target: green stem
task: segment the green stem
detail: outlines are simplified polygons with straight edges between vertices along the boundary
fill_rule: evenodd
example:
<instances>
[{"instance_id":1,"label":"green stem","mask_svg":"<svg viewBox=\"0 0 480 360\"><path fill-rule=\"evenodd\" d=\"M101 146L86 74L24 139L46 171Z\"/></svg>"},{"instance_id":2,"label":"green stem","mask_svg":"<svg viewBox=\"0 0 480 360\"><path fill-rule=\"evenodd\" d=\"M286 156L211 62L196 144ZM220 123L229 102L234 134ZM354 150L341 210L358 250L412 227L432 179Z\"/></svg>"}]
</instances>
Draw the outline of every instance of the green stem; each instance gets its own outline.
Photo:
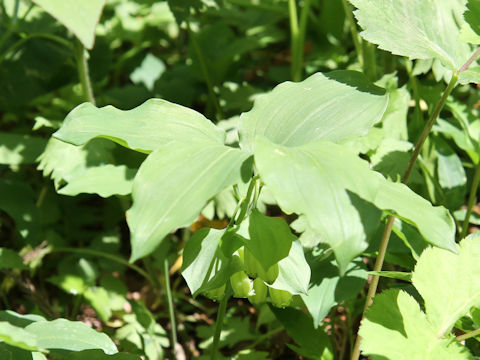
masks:
<instances>
[{"instance_id":1,"label":"green stem","mask_svg":"<svg viewBox=\"0 0 480 360\"><path fill-rule=\"evenodd\" d=\"M164 277L165 287L167 298L168 309L170 321L171 331L171 340L172 344L171 346L173 358L176 359L176 355L177 353L176 348L177 342L176 321L174 311L173 301L172 296L170 284L168 259L166 257L164 260Z\"/></svg>"},{"instance_id":2,"label":"green stem","mask_svg":"<svg viewBox=\"0 0 480 360\"><path fill-rule=\"evenodd\" d=\"M214 90L213 83L210 76L203 54L196 38L195 33L191 29L189 22L187 24L188 32L198 58L203 75L208 89L210 102L212 103L215 108L217 113L215 118L219 119L223 118L223 113L220 106L219 102Z\"/></svg>"},{"instance_id":3,"label":"green stem","mask_svg":"<svg viewBox=\"0 0 480 360\"><path fill-rule=\"evenodd\" d=\"M464 221L462 227L461 236L460 234L460 239L463 239L467 235L469 222L470 217L475 203L479 185L480 183L480 160L476 166L470 190L467 206L467 210Z\"/></svg>"},{"instance_id":4,"label":"green stem","mask_svg":"<svg viewBox=\"0 0 480 360\"><path fill-rule=\"evenodd\" d=\"M362 41L358 33L355 20L354 19L352 9L350 5L346 0L342 0L342 2L346 17L348 21L349 26L357 56L360 66L362 69L364 68L363 53Z\"/></svg>"},{"instance_id":5,"label":"green stem","mask_svg":"<svg viewBox=\"0 0 480 360\"><path fill-rule=\"evenodd\" d=\"M458 74L454 72L451 80L431 115L416 145L402 178L402 183L406 184L408 180L416 160L417 160L420 150L428 135L432 127L439 115L449 95L457 83L458 78ZM377 258L374 267L374 271L381 271L394 222L394 216L389 216L387 221L381 241ZM364 316L365 312L372 303L377 290L380 276L375 274L372 278L367 294L366 301L362 317ZM357 333L357 336L351 358L353 360L358 360L360 356L360 350L361 338Z\"/></svg>"},{"instance_id":6,"label":"green stem","mask_svg":"<svg viewBox=\"0 0 480 360\"><path fill-rule=\"evenodd\" d=\"M298 73L298 60L299 62L298 53L298 44L300 39L300 35L298 21L297 11L296 4L296 0L288 0L289 16L290 23L291 43L291 76L293 81L300 81L300 77Z\"/></svg>"},{"instance_id":7,"label":"green stem","mask_svg":"<svg viewBox=\"0 0 480 360\"><path fill-rule=\"evenodd\" d=\"M305 0L301 11L300 18L300 22L296 40L295 45L295 56L294 54L295 62L295 68L292 68L292 79L295 81L301 81L303 77L302 74L303 70L304 54L304 47L308 17L310 10L311 0ZM292 64L293 67L293 61Z\"/></svg>"},{"instance_id":8,"label":"green stem","mask_svg":"<svg viewBox=\"0 0 480 360\"><path fill-rule=\"evenodd\" d=\"M255 189L255 185L259 177L257 176L256 176L251 179L247 193L244 199L244 201L241 207L240 213L236 221L236 224L239 225L244 219L247 213L250 204L250 200L252 195L253 190Z\"/></svg>"},{"instance_id":9,"label":"green stem","mask_svg":"<svg viewBox=\"0 0 480 360\"><path fill-rule=\"evenodd\" d=\"M215 326L214 336L213 341L211 357L211 360L216 360L218 355L220 338L221 332L223 325L224 318L229 297L230 297L231 287L230 281L226 281L226 289L225 294L219 305Z\"/></svg>"},{"instance_id":10,"label":"green stem","mask_svg":"<svg viewBox=\"0 0 480 360\"><path fill-rule=\"evenodd\" d=\"M51 248L51 253L60 252L65 252L76 253L95 256L106 258L116 262L125 266L135 271L142 276L148 281L156 288L155 282L151 276L141 268L135 265L130 263L126 260L122 258L115 255L103 252L97 250L80 248L59 247Z\"/></svg>"},{"instance_id":11,"label":"green stem","mask_svg":"<svg viewBox=\"0 0 480 360\"><path fill-rule=\"evenodd\" d=\"M465 340L469 338L475 337L479 335L480 335L480 329L476 329L476 330L470 332L462 335L457 336L456 339L456 340L461 341Z\"/></svg>"},{"instance_id":12,"label":"green stem","mask_svg":"<svg viewBox=\"0 0 480 360\"><path fill-rule=\"evenodd\" d=\"M79 40L76 40L75 53L76 60L77 64L77 69L79 78L82 88L84 96L85 101L92 103L94 106L96 103L93 93L89 72L88 64L86 56L86 51L85 49Z\"/></svg>"},{"instance_id":13,"label":"green stem","mask_svg":"<svg viewBox=\"0 0 480 360\"><path fill-rule=\"evenodd\" d=\"M448 97L456 85L458 80L458 73L454 72L450 81L441 98L435 107L423 130L409 161L407 168L403 175L402 179L402 183L406 183L413 169L413 165L418 157L420 150L438 117L445 104Z\"/></svg>"}]
</instances>

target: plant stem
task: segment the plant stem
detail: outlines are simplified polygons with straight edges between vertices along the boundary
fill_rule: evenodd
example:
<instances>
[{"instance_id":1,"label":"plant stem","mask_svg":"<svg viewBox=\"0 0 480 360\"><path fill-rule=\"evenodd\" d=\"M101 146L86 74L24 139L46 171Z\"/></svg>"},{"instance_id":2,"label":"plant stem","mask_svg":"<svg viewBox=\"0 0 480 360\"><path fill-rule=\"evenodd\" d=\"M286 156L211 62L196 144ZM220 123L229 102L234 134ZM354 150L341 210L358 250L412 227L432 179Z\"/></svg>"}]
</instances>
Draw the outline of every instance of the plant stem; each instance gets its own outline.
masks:
<instances>
[{"instance_id":1,"label":"plant stem","mask_svg":"<svg viewBox=\"0 0 480 360\"><path fill-rule=\"evenodd\" d=\"M297 82L302 80L303 62L304 53L303 52L309 11L311 0L305 0L300 15L300 24L298 24L297 11L295 0L289 0L289 10L291 34L291 55L292 59L291 64L291 72L292 80Z\"/></svg>"},{"instance_id":2,"label":"plant stem","mask_svg":"<svg viewBox=\"0 0 480 360\"><path fill-rule=\"evenodd\" d=\"M467 210L464 221L462 227L461 236L460 234L460 239L463 239L467 235L469 222L470 217L476 200L476 196L480 182L480 160L476 166L472 182L469 196L467 206Z\"/></svg>"},{"instance_id":3,"label":"plant stem","mask_svg":"<svg viewBox=\"0 0 480 360\"><path fill-rule=\"evenodd\" d=\"M135 265L130 263L126 260L122 258L115 255L91 249L79 248L60 247L51 248L51 253L60 252L66 252L77 253L96 256L106 258L121 264L135 271L142 276L154 286L156 286L154 280L149 274L139 267Z\"/></svg>"},{"instance_id":4,"label":"plant stem","mask_svg":"<svg viewBox=\"0 0 480 360\"><path fill-rule=\"evenodd\" d=\"M213 83L209 74L207 66L194 32L191 29L190 24L187 20L187 24L188 32L190 37L199 61L202 72L208 89L210 102L212 103L216 110L216 118L219 119L223 118L223 113L220 106L219 102L214 90Z\"/></svg>"},{"instance_id":5,"label":"plant stem","mask_svg":"<svg viewBox=\"0 0 480 360\"><path fill-rule=\"evenodd\" d=\"M457 83L458 77L458 73L454 72L451 80L427 122L423 131L415 147L401 181L404 184L406 184L413 168L413 166L418 157L420 150L428 135L432 127L439 115L448 97ZM394 216L389 216L387 221L381 241L378 255L374 267L374 271L381 271L385 256L394 221ZM380 276L375 274L372 278L367 294L366 301L362 317L364 316L365 312L372 303L377 289ZM357 333L357 336L351 358L353 360L358 360L360 356L360 350L361 338Z\"/></svg>"},{"instance_id":6,"label":"plant stem","mask_svg":"<svg viewBox=\"0 0 480 360\"><path fill-rule=\"evenodd\" d=\"M419 154L421 148L445 104L448 97L457 83L458 79L458 73L454 72L450 81L441 98L435 107L423 130L421 135L417 142L417 143L402 178L402 183L406 184L413 168L413 166Z\"/></svg>"},{"instance_id":7,"label":"plant stem","mask_svg":"<svg viewBox=\"0 0 480 360\"><path fill-rule=\"evenodd\" d=\"M362 42L357 30L356 23L354 19L351 7L347 0L342 0L342 2L346 17L348 21L351 34L354 45L357 55L358 60L362 70L364 66L363 55L363 51Z\"/></svg>"},{"instance_id":8,"label":"plant stem","mask_svg":"<svg viewBox=\"0 0 480 360\"><path fill-rule=\"evenodd\" d=\"M296 4L296 0L288 0L289 16L290 23L291 43L291 76L293 81L301 81L298 77L297 71L298 65L297 66L298 58L297 50L298 46L297 44L299 41L299 29L297 11Z\"/></svg>"},{"instance_id":9,"label":"plant stem","mask_svg":"<svg viewBox=\"0 0 480 360\"><path fill-rule=\"evenodd\" d=\"M480 335L480 329L477 329L475 330L462 335L457 336L456 339L456 340L461 341L465 340L469 338L475 337L479 335Z\"/></svg>"},{"instance_id":10,"label":"plant stem","mask_svg":"<svg viewBox=\"0 0 480 360\"><path fill-rule=\"evenodd\" d=\"M176 359L176 355L177 353L176 349L177 341L176 322L175 318L173 302L170 284L168 259L167 256L164 260L164 277L165 287L167 298L168 309L170 321L171 331L171 338L172 346L171 344L173 358Z\"/></svg>"},{"instance_id":11,"label":"plant stem","mask_svg":"<svg viewBox=\"0 0 480 360\"><path fill-rule=\"evenodd\" d=\"M458 72L460 73L468 69L468 68L475 60L480 54L480 48L478 48L467 61L459 70Z\"/></svg>"},{"instance_id":12,"label":"plant stem","mask_svg":"<svg viewBox=\"0 0 480 360\"><path fill-rule=\"evenodd\" d=\"M79 78L82 88L85 100L96 106L96 102L93 93L89 72L88 64L86 56L86 51L85 49L79 40L76 40L75 53L76 60L77 64L77 69Z\"/></svg>"},{"instance_id":13,"label":"plant stem","mask_svg":"<svg viewBox=\"0 0 480 360\"><path fill-rule=\"evenodd\" d=\"M219 305L215 326L215 329L213 341L211 357L211 360L216 360L217 358L219 348L219 344L221 332L223 326L223 322L229 297L230 297L231 287L230 281L227 281L226 286L225 294Z\"/></svg>"}]
</instances>

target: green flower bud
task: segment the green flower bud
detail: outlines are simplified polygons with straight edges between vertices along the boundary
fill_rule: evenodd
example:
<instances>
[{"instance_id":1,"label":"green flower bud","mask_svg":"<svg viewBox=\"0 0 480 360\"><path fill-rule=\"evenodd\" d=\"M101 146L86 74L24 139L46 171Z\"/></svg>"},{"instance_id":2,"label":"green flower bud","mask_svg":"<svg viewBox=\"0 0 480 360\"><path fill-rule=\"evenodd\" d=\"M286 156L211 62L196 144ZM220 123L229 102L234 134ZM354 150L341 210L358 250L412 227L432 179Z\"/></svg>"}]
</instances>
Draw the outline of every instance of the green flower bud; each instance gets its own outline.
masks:
<instances>
[{"instance_id":1,"label":"green flower bud","mask_svg":"<svg viewBox=\"0 0 480 360\"><path fill-rule=\"evenodd\" d=\"M247 275L244 271L240 271L233 274L230 278L231 285L234 293L234 296L238 298L245 298L253 294L253 282Z\"/></svg>"},{"instance_id":2,"label":"green flower bud","mask_svg":"<svg viewBox=\"0 0 480 360\"><path fill-rule=\"evenodd\" d=\"M265 302L268 289L264 282L261 278L256 278L253 282L253 286L254 294L247 297L252 304L259 304Z\"/></svg>"},{"instance_id":3,"label":"green flower bud","mask_svg":"<svg viewBox=\"0 0 480 360\"><path fill-rule=\"evenodd\" d=\"M274 288L269 288L269 292L271 301L272 303L275 307L284 308L290 305L290 304L292 300L292 295L290 292L282 290L272 289Z\"/></svg>"},{"instance_id":4,"label":"green flower bud","mask_svg":"<svg viewBox=\"0 0 480 360\"><path fill-rule=\"evenodd\" d=\"M210 290L204 292L203 295L210 299L215 301L219 301L222 300L225 295L225 292L226 286L224 283L224 285L218 288Z\"/></svg>"}]
</instances>

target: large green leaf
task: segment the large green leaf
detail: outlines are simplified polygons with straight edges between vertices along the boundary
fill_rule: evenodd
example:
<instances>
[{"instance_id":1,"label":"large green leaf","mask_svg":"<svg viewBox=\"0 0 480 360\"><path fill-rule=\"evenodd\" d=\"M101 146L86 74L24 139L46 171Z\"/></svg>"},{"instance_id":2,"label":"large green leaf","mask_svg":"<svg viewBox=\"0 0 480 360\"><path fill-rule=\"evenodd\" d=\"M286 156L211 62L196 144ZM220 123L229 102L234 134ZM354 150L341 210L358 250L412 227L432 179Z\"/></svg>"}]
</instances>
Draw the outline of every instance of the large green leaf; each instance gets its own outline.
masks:
<instances>
[{"instance_id":1,"label":"large green leaf","mask_svg":"<svg viewBox=\"0 0 480 360\"><path fill-rule=\"evenodd\" d=\"M188 143L178 143L174 146L165 146L153 152L142 164L134 180L133 193L134 203L127 213L128 224L130 228L132 249L131 262L151 253L160 243L167 234L176 229L190 224L194 221L208 200L228 186L240 182L242 178L242 167L245 167L244 180L250 176L250 168L248 163L243 164L249 156L246 152L219 144L215 142L197 141L190 139Z\"/></svg>"},{"instance_id":2,"label":"large green leaf","mask_svg":"<svg viewBox=\"0 0 480 360\"><path fill-rule=\"evenodd\" d=\"M36 335L39 347L49 349L77 351L92 349L101 349L107 354L113 354L117 353L116 347L112 340L105 334L98 332L81 322L75 322L61 319L50 321L43 321L35 322L27 326L25 330Z\"/></svg>"},{"instance_id":3,"label":"large green leaf","mask_svg":"<svg viewBox=\"0 0 480 360\"><path fill-rule=\"evenodd\" d=\"M103 197L108 197L114 195L126 195L131 193L132 189L133 181L136 171L128 168L124 165L115 165L108 164L87 168L79 168L65 175L63 179L68 183L57 191L60 194L74 196L80 193L86 193L97 194Z\"/></svg>"},{"instance_id":4,"label":"large green leaf","mask_svg":"<svg viewBox=\"0 0 480 360\"><path fill-rule=\"evenodd\" d=\"M228 278L228 273L225 268L228 266L228 260L222 256L219 246L221 240L225 233L225 230L218 230L207 228L203 228L195 233L187 243L183 253L182 274L193 296L195 296L200 292L210 290L221 286Z\"/></svg>"},{"instance_id":5,"label":"large green leaf","mask_svg":"<svg viewBox=\"0 0 480 360\"><path fill-rule=\"evenodd\" d=\"M96 137L104 137L135 150L148 153L164 145L174 142L196 142L202 140L207 140L223 144L225 133L202 115L194 110L160 99L151 99L131 110L123 111L110 106L98 108L90 103L85 103L78 106L67 115L63 125L53 136L61 140L77 145L81 145Z\"/></svg>"},{"instance_id":6,"label":"large green leaf","mask_svg":"<svg viewBox=\"0 0 480 360\"><path fill-rule=\"evenodd\" d=\"M119 353L111 355L106 354L100 350L83 350L83 351L71 353L65 360L86 360L84 359L93 360L141 360L140 356L126 353Z\"/></svg>"},{"instance_id":7,"label":"large green leaf","mask_svg":"<svg viewBox=\"0 0 480 360\"><path fill-rule=\"evenodd\" d=\"M449 332L457 320L464 315L474 306L480 306L480 236L472 235L460 242L459 253L455 254L438 248L430 248L425 250L415 268L412 278L413 284L421 294L425 302L427 318L432 325L432 329L439 338Z\"/></svg>"},{"instance_id":8,"label":"large green leaf","mask_svg":"<svg viewBox=\"0 0 480 360\"><path fill-rule=\"evenodd\" d=\"M95 37L95 30L100 18L106 0L84 0L80 1L74 0L64 0L60 1L52 0L33 0L34 3L41 7L47 12L55 18L74 34L81 41L85 48L89 49L93 48Z\"/></svg>"},{"instance_id":9,"label":"large green leaf","mask_svg":"<svg viewBox=\"0 0 480 360\"><path fill-rule=\"evenodd\" d=\"M82 146L75 146L51 137L45 150L38 159L39 161L38 169L43 171L44 176L50 176L53 180L58 193L72 196L82 193L94 193L104 197L108 197L114 195L125 195L131 193L135 171L126 167L125 165L113 165L108 163L112 156L111 151L115 145L104 139L96 139Z\"/></svg>"},{"instance_id":10,"label":"large green leaf","mask_svg":"<svg viewBox=\"0 0 480 360\"><path fill-rule=\"evenodd\" d=\"M330 142L320 141L297 147L288 147L276 145L264 138L258 136L255 145L255 163L263 180L275 197L283 211L290 213L294 212L300 215L305 215L311 228L321 235L326 243L332 247L342 273L350 261L367 247L367 233L378 226L379 216L375 211L375 207L379 209L393 211L401 218L415 224L426 240L435 245L455 251L454 240L455 230L453 221L447 211L440 207L435 208L427 201L413 192L405 185L389 182L381 175L371 170L368 163L359 158L347 148Z\"/></svg>"},{"instance_id":11,"label":"large green leaf","mask_svg":"<svg viewBox=\"0 0 480 360\"><path fill-rule=\"evenodd\" d=\"M249 239L244 239L245 247L249 249L264 269L266 272L273 265L289 255L290 250L294 236L285 220L281 218L276 218L265 216L255 209L249 217Z\"/></svg>"},{"instance_id":12,"label":"large green leaf","mask_svg":"<svg viewBox=\"0 0 480 360\"><path fill-rule=\"evenodd\" d=\"M291 146L301 145L318 140L325 140L336 142L353 137L366 134L374 124L380 120L387 106L388 98L385 94L384 90L373 85L360 73L352 71L338 71L326 74L318 73L299 83L287 82L280 84L269 93L257 98L252 110L241 115L240 122L240 128L241 148L252 152L256 135L263 135L274 143Z\"/></svg>"},{"instance_id":13,"label":"large green leaf","mask_svg":"<svg viewBox=\"0 0 480 360\"><path fill-rule=\"evenodd\" d=\"M418 360L434 360L438 359L461 360L470 360L474 358L457 342L437 336L431 325L415 300L404 291L388 290L375 297L373 305L367 311L363 320L359 333L362 337L361 348L365 355L371 355L373 359ZM439 296L440 301L444 299Z\"/></svg>"},{"instance_id":14,"label":"large green leaf","mask_svg":"<svg viewBox=\"0 0 480 360\"><path fill-rule=\"evenodd\" d=\"M338 273L337 267L334 261L323 261L312 269L312 277L307 294L302 294L301 296L310 313L313 318L313 323L316 328L321 323L332 307L341 302L350 299L355 298L363 288L368 277L364 265L361 261L350 263L344 276L340 277Z\"/></svg>"},{"instance_id":15,"label":"large green leaf","mask_svg":"<svg viewBox=\"0 0 480 360\"><path fill-rule=\"evenodd\" d=\"M311 270L305 258L302 246L299 241L293 241L288 256L279 261L278 265L279 273L273 284L267 284L271 288L287 291L293 294L307 294L309 282L310 282Z\"/></svg>"},{"instance_id":16,"label":"large green leaf","mask_svg":"<svg viewBox=\"0 0 480 360\"><path fill-rule=\"evenodd\" d=\"M470 47L466 44L458 41L459 28L456 22L460 20L463 7L461 1L451 0L384 0L380 1L362 0L349 0L358 9L354 14L363 30L360 34L367 40L377 45L382 49L397 55L405 56L411 59L439 59L444 66L451 70L459 69L470 56Z\"/></svg>"},{"instance_id":17,"label":"large green leaf","mask_svg":"<svg viewBox=\"0 0 480 360\"><path fill-rule=\"evenodd\" d=\"M38 350L38 346L37 337L33 334L27 331L20 327L15 326L7 322L0 321L0 342L4 342L7 344L27 350Z\"/></svg>"}]
</instances>

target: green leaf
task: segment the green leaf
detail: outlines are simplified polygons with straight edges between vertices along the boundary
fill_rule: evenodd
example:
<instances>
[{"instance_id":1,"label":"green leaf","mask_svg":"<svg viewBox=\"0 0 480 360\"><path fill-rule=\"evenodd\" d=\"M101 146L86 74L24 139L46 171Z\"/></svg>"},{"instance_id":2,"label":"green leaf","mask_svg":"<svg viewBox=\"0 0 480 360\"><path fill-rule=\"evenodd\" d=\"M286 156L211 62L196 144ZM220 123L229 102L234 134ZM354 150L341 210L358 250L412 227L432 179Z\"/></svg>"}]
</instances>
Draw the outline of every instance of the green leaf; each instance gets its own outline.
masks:
<instances>
[{"instance_id":1,"label":"green leaf","mask_svg":"<svg viewBox=\"0 0 480 360\"><path fill-rule=\"evenodd\" d=\"M368 274L381 276L383 277L401 280L410 282L412 277L412 273L408 272L390 271L369 271Z\"/></svg>"},{"instance_id":2,"label":"green leaf","mask_svg":"<svg viewBox=\"0 0 480 360\"><path fill-rule=\"evenodd\" d=\"M188 242L184 250L183 255L182 274L193 296L196 296L200 291L204 291L215 288L220 287L221 283L212 287L208 283L212 280L224 269L225 263L218 255L220 241L226 230L217 230L209 228L203 228L196 232ZM229 278L226 274L224 277L225 281Z\"/></svg>"},{"instance_id":3,"label":"green leaf","mask_svg":"<svg viewBox=\"0 0 480 360\"><path fill-rule=\"evenodd\" d=\"M472 83L476 84L480 84L480 66L472 66L474 67L470 67L464 71L461 72L458 79L459 83L464 84Z\"/></svg>"},{"instance_id":4,"label":"green leaf","mask_svg":"<svg viewBox=\"0 0 480 360\"><path fill-rule=\"evenodd\" d=\"M151 99L131 110L123 111L110 106L98 108L90 103L85 103L78 106L68 114L62 126L53 136L63 141L78 145L82 145L96 137L105 137L131 149L147 153L173 142L198 142L202 140L223 144L225 133L202 115L194 110L160 99Z\"/></svg>"},{"instance_id":5,"label":"green leaf","mask_svg":"<svg viewBox=\"0 0 480 360\"><path fill-rule=\"evenodd\" d=\"M474 32L475 33L480 36L480 1L478 0L468 0L467 5L467 11L464 12L464 17L465 21L469 24L471 28Z\"/></svg>"},{"instance_id":6,"label":"green leaf","mask_svg":"<svg viewBox=\"0 0 480 360\"><path fill-rule=\"evenodd\" d=\"M393 211L401 218L415 225L427 241L435 245L456 251L454 244L455 227L450 215L445 209L440 207L434 208L428 201L417 195L404 185L387 181L379 174L371 170L368 164L344 147L330 142L321 141L297 147L286 147L273 144L266 139L258 137L255 146L255 162L262 179L274 195L283 211L305 215L311 228L320 234L326 243L332 247L338 262L341 274L345 271L347 264L367 247L367 234L377 228L380 216L375 211L374 204L378 209Z\"/></svg>"},{"instance_id":7,"label":"green leaf","mask_svg":"<svg viewBox=\"0 0 480 360\"><path fill-rule=\"evenodd\" d=\"M362 29L361 36L368 41L378 45L380 49L388 51L396 55L405 56L411 59L439 59L445 67L451 70L458 70L470 56L470 49L467 44L458 42L459 32L457 21L463 8L462 2L447 0L407 0L409 1L386 0L379 2L375 2L368 0L349 0L357 9L355 15Z\"/></svg>"},{"instance_id":8,"label":"green leaf","mask_svg":"<svg viewBox=\"0 0 480 360\"><path fill-rule=\"evenodd\" d=\"M452 360L470 360L474 358L458 342L448 339L438 337L425 315L420 309L419 304L409 295L405 291L387 290L374 298L374 302L367 311L359 332L362 337L361 348L364 355L372 355L372 358L403 360L447 359ZM438 299L443 301L439 294Z\"/></svg>"},{"instance_id":9,"label":"green leaf","mask_svg":"<svg viewBox=\"0 0 480 360\"><path fill-rule=\"evenodd\" d=\"M127 211L127 219L131 234L132 253L131 262L151 253L171 231L190 224L194 221L208 200L228 186L238 183L242 180L242 166L246 166L246 172L250 173L249 162L244 162L250 155L240 150L220 145L215 142L195 141L190 138L188 143L165 146L153 152L142 164L134 180L133 195L133 206Z\"/></svg>"},{"instance_id":10,"label":"green leaf","mask_svg":"<svg viewBox=\"0 0 480 360\"><path fill-rule=\"evenodd\" d=\"M42 138L19 134L12 134L0 132L0 164L12 165L25 164L33 164L45 147L46 143L46 140Z\"/></svg>"},{"instance_id":11,"label":"green leaf","mask_svg":"<svg viewBox=\"0 0 480 360\"><path fill-rule=\"evenodd\" d=\"M83 295L90 304L94 309L99 317L102 321L107 322L110 318L112 314L111 309L109 305L110 299L108 292L103 288L94 286L89 288L85 291Z\"/></svg>"},{"instance_id":12,"label":"green leaf","mask_svg":"<svg viewBox=\"0 0 480 360\"><path fill-rule=\"evenodd\" d=\"M152 54L148 53L140 65L130 74L130 78L134 84L138 84L143 83L147 89L151 91L153 90L155 81L159 79L163 72L165 71L166 67L163 61Z\"/></svg>"},{"instance_id":13,"label":"green leaf","mask_svg":"<svg viewBox=\"0 0 480 360\"><path fill-rule=\"evenodd\" d=\"M87 287L84 280L80 276L73 274L60 274L62 275L53 276L48 279L48 281L59 287L69 294L76 295L81 295L86 291Z\"/></svg>"},{"instance_id":14,"label":"green leaf","mask_svg":"<svg viewBox=\"0 0 480 360\"><path fill-rule=\"evenodd\" d=\"M249 215L249 231L250 239L244 241L245 245L256 258L266 272L273 265L284 258L288 256L294 237L288 225L284 219L265 216L256 209Z\"/></svg>"},{"instance_id":15,"label":"green leaf","mask_svg":"<svg viewBox=\"0 0 480 360\"><path fill-rule=\"evenodd\" d=\"M127 168L125 165L115 165L108 164L87 168L80 167L64 175L63 178L68 184L56 191L60 194L74 196L83 193L97 194L105 198L114 195L126 195L132 193L133 179L137 170Z\"/></svg>"},{"instance_id":16,"label":"green leaf","mask_svg":"<svg viewBox=\"0 0 480 360\"><path fill-rule=\"evenodd\" d=\"M303 249L299 241L293 241L288 256L279 261L278 265L279 273L272 285L268 284L266 285L275 289L287 291L293 294L306 294L308 290L308 285L310 281L311 271L304 255Z\"/></svg>"},{"instance_id":17,"label":"green leaf","mask_svg":"<svg viewBox=\"0 0 480 360\"><path fill-rule=\"evenodd\" d=\"M0 341L13 346L21 348L27 350L38 350L38 346L37 337L33 334L28 331L24 330L23 328L12 325L8 322L0 321Z\"/></svg>"},{"instance_id":18,"label":"green leaf","mask_svg":"<svg viewBox=\"0 0 480 360\"><path fill-rule=\"evenodd\" d=\"M41 321L45 321L47 320L43 317L38 315L33 314L29 314L23 315L10 310L5 310L7 311L0 311L0 321L6 321L16 326L22 327L22 328L32 323L32 322Z\"/></svg>"},{"instance_id":19,"label":"green leaf","mask_svg":"<svg viewBox=\"0 0 480 360\"><path fill-rule=\"evenodd\" d=\"M480 264L478 260L480 256L479 235L471 235L460 242L459 253L455 254L438 248L429 248L425 250L415 268L412 278L413 284L423 297L425 304L427 317L436 335L440 337L449 332L457 320L464 315L474 306L480 306Z\"/></svg>"},{"instance_id":20,"label":"green leaf","mask_svg":"<svg viewBox=\"0 0 480 360\"><path fill-rule=\"evenodd\" d=\"M23 263L23 259L14 251L10 249L6 248L0 248L0 269L25 269L28 267Z\"/></svg>"},{"instance_id":21,"label":"green leaf","mask_svg":"<svg viewBox=\"0 0 480 360\"><path fill-rule=\"evenodd\" d=\"M100 18L103 8L105 4L105 0L84 0L80 1L72 0L64 0L60 2L53 0L31 0L36 4L42 8L61 23L74 34L81 41L85 48L92 49L94 44L95 36L95 30Z\"/></svg>"},{"instance_id":22,"label":"green leaf","mask_svg":"<svg viewBox=\"0 0 480 360\"><path fill-rule=\"evenodd\" d=\"M123 353L119 353L112 355L106 355L103 351L99 350L83 350L85 351L75 352L70 354L65 360L87 360L85 359L92 360L141 360L140 356L131 354Z\"/></svg>"},{"instance_id":23,"label":"green leaf","mask_svg":"<svg viewBox=\"0 0 480 360\"><path fill-rule=\"evenodd\" d=\"M106 335L92 329L82 322L75 322L61 319L50 321L43 321L32 323L25 328L29 333L33 333L38 338L38 346L42 348L51 349L77 351L92 349L101 349L107 354L113 354L117 353L116 347L112 340Z\"/></svg>"},{"instance_id":24,"label":"green leaf","mask_svg":"<svg viewBox=\"0 0 480 360\"><path fill-rule=\"evenodd\" d=\"M290 307L283 309L279 309L272 306L270 308L282 325L298 346L289 346L299 354L308 358L321 360L324 353L326 351L331 347L330 341L324 329L320 328L313 328L312 321L304 312Z\"/></svg>"},{"instance_id":25,"label":"green leaf","mask_svg":"<svg viewBox=\"0 0 480 360\"><path fill-rule=\"evenodd\" d=\"M290 82L283 83L274 88L270 93L257 97L253 109L241 115L240 122L240 143L242 148L249 151L253 150L255 136L263 135L274 143L289 146L301 145L318 140L328 140L334 142L339 142L345 139L366 134L374 124L380 120L386 108L388 100L384 90L373 85L360 73L352 71L338 71L325 74L318 73L301 82L296 83Z\"/></svg>"},{"instance_id":26,"label":"green leaf","mask_svg":"<svg viewBox=\"0 0 480 360\"><path fill-rule=\"evenodd\" d=\"M338 273L337 264L333 261L324 261L312 268L312 277L307 294L302 294L301 297L310 313L313 318L313 322L315 329L321 323L332 307L343 301L355 298L363 288L367 279L367 274L365 270L365 265L360 261L351 262L348 266L344 276L340 277Z\"/></svg>"}]
</instances>

